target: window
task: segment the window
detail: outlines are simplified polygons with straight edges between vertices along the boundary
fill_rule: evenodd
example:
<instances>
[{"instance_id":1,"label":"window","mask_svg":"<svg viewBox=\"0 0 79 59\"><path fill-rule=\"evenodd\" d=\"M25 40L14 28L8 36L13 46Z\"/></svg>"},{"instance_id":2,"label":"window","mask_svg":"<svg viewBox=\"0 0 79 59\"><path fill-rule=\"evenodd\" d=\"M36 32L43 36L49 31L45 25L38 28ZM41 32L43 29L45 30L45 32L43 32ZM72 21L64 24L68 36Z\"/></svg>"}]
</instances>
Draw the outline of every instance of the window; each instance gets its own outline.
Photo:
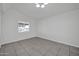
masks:
<instances>
[{"instance_id":1,"label":"window","mask_svg":"<svg viewBox=\"0 0 79 59\"><path fill-rule=\"evenodd\" d=\"M18 32L28 32L30 28L30 26L29 22L25 22L19 21L18 24Z\"/></svg>"}]
</instances>

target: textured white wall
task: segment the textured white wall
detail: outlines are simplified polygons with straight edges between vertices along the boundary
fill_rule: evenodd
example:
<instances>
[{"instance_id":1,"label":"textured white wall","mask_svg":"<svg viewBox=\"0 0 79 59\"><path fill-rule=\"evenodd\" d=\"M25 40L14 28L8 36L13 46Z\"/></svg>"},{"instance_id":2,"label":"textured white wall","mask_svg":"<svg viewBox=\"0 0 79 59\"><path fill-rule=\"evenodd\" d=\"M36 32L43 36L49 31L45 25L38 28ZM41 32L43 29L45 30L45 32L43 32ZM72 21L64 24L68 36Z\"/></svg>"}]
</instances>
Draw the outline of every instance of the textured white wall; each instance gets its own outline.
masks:
<instances>
[{"instance_id":1,"label":"textured white wall","mask_svg":"<svg viewBox=\"0 0 79 59\"><path fill-rule=\"evenodd\" d=\"M74 46L79 47L79 10L75 10L70 12L69 12L56 16L54 16L50 18L42 20L39 21L38 32L38 36L43 38L47 38L46 39L58 42L70 45Z\"/></svg>"},{"instance_id":2,"label":"textured white wall","mask_svg":"<svg viewBox=\"0 0 79 59\"><path fill-rule=\"evenodd\" d=\"M13 9L12 9L8 10L8 11L4 13L3 18L3 33L4 37L3 44L12 42L20 40L25 39L32 37L35 37L36 36L35 27L35 20L29 18L21 14L17 11ZM30 22L31 25L30 32L18 33L17 31L17 27L18 23L17 25L18 21L21 21Z\"/></svg>"}]
</instances>

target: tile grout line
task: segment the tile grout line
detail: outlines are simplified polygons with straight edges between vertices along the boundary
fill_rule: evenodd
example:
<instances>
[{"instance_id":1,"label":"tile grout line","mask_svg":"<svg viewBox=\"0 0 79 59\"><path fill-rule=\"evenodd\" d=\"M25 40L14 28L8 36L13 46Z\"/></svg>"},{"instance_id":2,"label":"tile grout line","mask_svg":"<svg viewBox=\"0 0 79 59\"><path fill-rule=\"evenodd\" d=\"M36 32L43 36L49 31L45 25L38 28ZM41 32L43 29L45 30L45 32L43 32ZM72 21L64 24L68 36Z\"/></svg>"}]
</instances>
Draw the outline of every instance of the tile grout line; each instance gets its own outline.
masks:
<instances>
[{"instance_id":1,"label":"tile grout line","mask_svg":"<svg viewBox=\"0 0 79 59\"><path fill-rule=\"evenodd\" d=\"M16 47L14 47L16 56L18 56L16 52Z\"/></svg>"},{"instance_id":2,"label":"tile grout line","mask_svg":"<svg viewBox=\"0 0 79 59\"><path fill-rule=\"evenodd\" d=\"M69 47L69 57L70 55L70 45Z\"/></svg>"},{"instance_id":3,"label":"tile grout line","mask_svg":"<svg viewBox=\"0 0 79 59\"><path fill-rule=\"evenodd\" d=\"M57 57L61 49L60 47L59 50L58 50L56 55Z\"/></svg>"}]
</instances>

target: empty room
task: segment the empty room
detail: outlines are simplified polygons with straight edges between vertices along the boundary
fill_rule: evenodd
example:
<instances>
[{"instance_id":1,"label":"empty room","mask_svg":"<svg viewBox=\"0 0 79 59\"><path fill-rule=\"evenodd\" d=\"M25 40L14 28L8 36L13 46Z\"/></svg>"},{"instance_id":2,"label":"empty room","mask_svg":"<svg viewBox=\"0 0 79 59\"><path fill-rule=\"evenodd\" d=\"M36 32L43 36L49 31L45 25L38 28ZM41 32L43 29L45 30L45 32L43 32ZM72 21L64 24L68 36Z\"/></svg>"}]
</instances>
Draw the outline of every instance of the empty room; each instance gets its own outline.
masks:
<instances>
[{"instance_id":1,"label":"empty room","mask_svg":"<svg viewBox=\"0 0 79 59\"><path fill-rule=\"evenodd\" d=\"M0 3L0 56L79 56L79 3Z\"/></svg>"}]
</instances>

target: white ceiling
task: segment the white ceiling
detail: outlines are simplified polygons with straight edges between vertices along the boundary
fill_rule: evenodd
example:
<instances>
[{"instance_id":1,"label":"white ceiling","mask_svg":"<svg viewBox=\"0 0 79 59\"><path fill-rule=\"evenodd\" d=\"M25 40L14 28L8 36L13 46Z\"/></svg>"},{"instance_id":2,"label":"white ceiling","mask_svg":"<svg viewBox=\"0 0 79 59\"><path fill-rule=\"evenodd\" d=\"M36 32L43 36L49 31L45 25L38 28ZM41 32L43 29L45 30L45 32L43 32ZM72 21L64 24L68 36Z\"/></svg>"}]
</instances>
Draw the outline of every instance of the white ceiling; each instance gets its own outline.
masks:
<instances>
[{"instance_id":1,"label":"white ceiling","mask_svg":"<svg viewBox=\"0 0 79 59\"><path fill-rule=\"evenodd\" d=\"M49 3L48 6L47 4L45 8L36 8L35 4L33 3L11 3L13 4L9 3L11 4L4 4L5 7L3 8L6 9L13 8L17 10L25 15L34 19L42 19L56 15L70 11L75 10L79 8L79 4L77 3Z\"/></svg>"}]
</instances>

